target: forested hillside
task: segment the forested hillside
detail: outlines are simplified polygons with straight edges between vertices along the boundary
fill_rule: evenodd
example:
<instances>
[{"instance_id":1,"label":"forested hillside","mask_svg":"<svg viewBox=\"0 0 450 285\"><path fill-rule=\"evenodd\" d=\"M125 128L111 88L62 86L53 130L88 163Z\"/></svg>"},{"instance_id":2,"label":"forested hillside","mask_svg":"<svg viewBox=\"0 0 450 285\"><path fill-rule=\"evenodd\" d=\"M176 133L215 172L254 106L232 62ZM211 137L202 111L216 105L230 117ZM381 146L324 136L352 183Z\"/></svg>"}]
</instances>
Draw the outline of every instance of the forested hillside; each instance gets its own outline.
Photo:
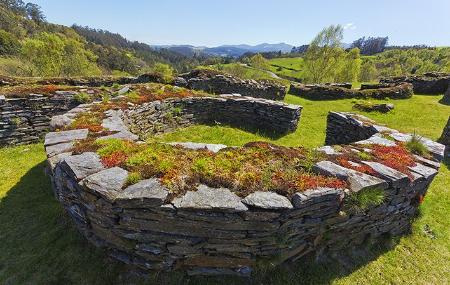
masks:
<instances>
[{"instance_id":1,"label":"forested hillside","mask_svg":"<svg viewBox=\"0 0 450 285\"><path fill-rule=\"evenodd\" d=\"M166 64L178 71L185 71L199 64L205 58L187 57L172 51L163 49L155 50L146 44L129 41L120 35L101 30L78 26L68 27L47 22L43 13L38 5L17 0L0 0L0 74L14 76L82 76L108 74L118 75L135 74L151 71L155 69L161 69L161 64ZM170 69L167 65L162 68Z\"/></svg>"}]
</instances>

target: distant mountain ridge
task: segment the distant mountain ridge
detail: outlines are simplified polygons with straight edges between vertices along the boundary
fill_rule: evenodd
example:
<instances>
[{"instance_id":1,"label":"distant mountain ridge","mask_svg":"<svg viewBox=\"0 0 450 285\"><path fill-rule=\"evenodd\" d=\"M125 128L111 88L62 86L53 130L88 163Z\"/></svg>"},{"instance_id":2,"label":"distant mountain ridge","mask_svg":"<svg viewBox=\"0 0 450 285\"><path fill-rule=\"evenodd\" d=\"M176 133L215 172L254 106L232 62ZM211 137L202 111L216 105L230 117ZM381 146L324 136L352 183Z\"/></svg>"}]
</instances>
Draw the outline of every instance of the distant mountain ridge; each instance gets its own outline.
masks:
<instances>
[{"instance_id":1,"label":"distant mountain ridge","mask_svg":"<svg viewBox=\"0 0 450 285\"><path fill-rule=\"evenodd\" d=\"M259 52L276 52L280 51L283 53L287 53L291 51L293 47L292 45L284 43L271 44L267 43L262 43L254 46L245 44L233 45L223 45L215 47L210 47L186 45L153 45L154 48L159 49L168 49L168 50L180 53L186 56L203 55L207 55L227 57L238 57L248 52L258 53Z\"/></svg>"}]
</instances>

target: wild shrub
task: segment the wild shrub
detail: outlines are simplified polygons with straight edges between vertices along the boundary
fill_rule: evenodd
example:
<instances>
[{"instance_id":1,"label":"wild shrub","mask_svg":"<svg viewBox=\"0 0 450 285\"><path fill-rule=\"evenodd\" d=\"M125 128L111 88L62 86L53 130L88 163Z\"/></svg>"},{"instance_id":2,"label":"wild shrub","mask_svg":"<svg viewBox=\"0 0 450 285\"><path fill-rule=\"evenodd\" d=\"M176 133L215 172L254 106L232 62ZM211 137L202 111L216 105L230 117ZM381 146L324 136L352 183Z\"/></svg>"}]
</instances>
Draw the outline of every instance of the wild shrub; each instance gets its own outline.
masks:
<instances>
[{"instance_id":1,"label":"wild shrub","mask_svg":"<svg viewBox=\"0 0 450 285\"><path fill-rule=\"evenodd\" d=\"M372 207L380 206L384 202L385 196L384 189L378 188L368 189L359 191L355 193L351 193L346 199L345 204L351 212L355 212L360 213L365 211Z\"/></svg>"},{"instance_id":2,"label":"wild shrub","mask_svg":"<svg viewBox=\"0 0 450 285\"><path fill-rule=\"evenodd\" d=\"M426 146L422 143L422 137L419 136L414 133L411 138L406 144L407 149L413 153L419 155L424 155L428 154L428 150Z\"/></svg>"}]
</instances>

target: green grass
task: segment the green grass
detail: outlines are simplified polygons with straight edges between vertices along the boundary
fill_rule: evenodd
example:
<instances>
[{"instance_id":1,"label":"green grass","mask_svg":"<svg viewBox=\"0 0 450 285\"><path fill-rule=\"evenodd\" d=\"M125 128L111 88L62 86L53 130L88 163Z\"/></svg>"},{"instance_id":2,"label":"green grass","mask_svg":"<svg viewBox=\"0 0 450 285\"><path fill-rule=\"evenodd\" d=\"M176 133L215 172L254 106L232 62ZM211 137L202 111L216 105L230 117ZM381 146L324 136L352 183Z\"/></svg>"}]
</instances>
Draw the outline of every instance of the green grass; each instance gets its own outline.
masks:
<instances>
[{"instance_id":1,"label":"green grass","mask_svg":"<svg viewBox=\"0 0 450 285\"><path fill-rule=\"evenodd\" d=\"M303 69L303 58L297 57L299 58L278 58L270 59L269 62L270 66L269 70L280 76L286 76L300 79L304 77L302 69Z\"/></svg>"},{"instance_id":2,"label":"green grass","mask_svg":"<svg viewBox=\"0 0 450 285\"><path fill-rule=\"evenodd\" d=\"M65 216L62 208L53 196L48 178L44 176L45 154L41 143L27 146L0 149L0 284L183 284L247 284L248 280L229 278L184 278L178 273L151 275L147 281L141 281L125 273L125 266L107 259L103 251L90 245L75 229L71 222ZM412 234L396 240L391 248L375 245L364 258L357 255L351 257L351 267L344 268L335 264L317 265L310 263L297 263L256 275L254 284L450 284L450 187L450 162L446 161L434 181L424 202L420 207L421 214L414 223ZM438 103L441 96L416 96L411 99L394 101L396 109L390 114L366 114L371 118L403 131L412 132L434 139L438 138L450 113L450 107ZM305 107L299 131L275 141L279 144L317 146L323 144L327 110L350 111L353 104L351 100L331 101L311 101L288 95L286 100L291 103L301 104ZM211 127L197 126L158 138L162 140L190 140L239 145L252 140L270 139L225 127Z\"/></svg>"}]
</instances>

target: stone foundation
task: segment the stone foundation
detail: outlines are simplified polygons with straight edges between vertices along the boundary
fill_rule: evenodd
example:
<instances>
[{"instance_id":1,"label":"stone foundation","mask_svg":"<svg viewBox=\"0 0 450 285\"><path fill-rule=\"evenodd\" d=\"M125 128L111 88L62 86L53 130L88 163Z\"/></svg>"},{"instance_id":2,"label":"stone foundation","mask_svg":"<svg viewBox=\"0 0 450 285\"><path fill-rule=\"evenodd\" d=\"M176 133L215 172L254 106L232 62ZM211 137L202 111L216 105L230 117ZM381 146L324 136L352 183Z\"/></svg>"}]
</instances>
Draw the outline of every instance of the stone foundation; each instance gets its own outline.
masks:
<instances>
[{"instance_id":1,"label":"stone foundation","mask_svg":"<svg viewBox=\"0 0 450 285\"><path fill-rule=\"evenodd\" d=\"M389 78L385 78L380 80L381 83L396 84L404 82L411 83L414 89L414 93L419 94L444 94L449 86L450 80L450 74L440 73L425 73L424 75L410 76L395 77Z\"/></svg>"},{"instance_id":2,"label":"stone foundation","mask_svg":"<svg viewBox=\"0 0 450 285\"><path fill-rule=\"evenodd\" d=\"M189 126L195 124L224 124L249 130L256 130L261 131L270 136L280 136L295 131L300 119L302 107L269 100L247 97L228 95L223 95L216 97L199 97L159 101L147 103L129 110L124 113L125 123L129 126L131 131L143 137L151 135L169 132L177 128Z\"/></svg>"},{"instance_id":3,"label":"stone foundation","mask_svg":"<svg viewBox=\"0 0 450 285\"><path fill-rule=\"evenodd\" d=\"M83 235L96 246L104 247L111 256L125 263L144 270L182 270L192 275L221 275L228 274L248 276L253 270L296 260L308 254L321 255L333 255L387 235L400 235L409 231L418 206L439 168L439 161L418 157L416 165L409 168L411 177L376 162L364 162L377 173L373 176L340 166L330 161L333 156L338 155L338 149L329 146L319 149L328 154L328 158L314 165L314 171L323 175L338 177L348 182L348 189L317 188L285 197L273 192L255 192L245 197L239 197L227 188L213 188L199 184L196 191L191 191L168 202L169 191L155 178L147 179L126 188L127 171L118 167L106 169L97 154L88 152L73 156L69 148L75 141L88 137L87 129L47 134L45 144L48 156L49 170L55 194ZM366 140L350 146L355 148L360 144L395 144L394 140L403 141L408 135L377 126L362 117L358 120L348 113L330 113L327 134L338 136L333 141L353 143L348 135L350 126L355 140ZM358 211L352 211L351 202L353 195L375 189L384 192L382 204ZM437 158L442 157L443 145L431 142L426 145ZM377 135L380 130L391 135L392 141Z\"/></svg>"},{"instance_id":4,"label":"stone foundation","mask_svg":"<svg viewBox=\"0 0 450 285\"><path fill-rule=\"evenodd\" d=\"M439 140L439 142L446 146L446 153L447 157L450 157L450 115L449 118L441 136Z\"/></svg>"},{"instance_id":5,"label":"stone foundation","mask_svg":"<svg viewBox=\"0 0 450 285\"><path fill-rule=\"evenodd\" d=\"M389 87L367 88L359 90L357 89L348 89L348 88L330 85L307 85L292 83L290 87L290 94L313 100L330 100L352 98L359 98L363 99L367 98L382 99L388 98L397 99L403 99L410 98L413 93L412 85L408 83L401 83L397 85L392 85Z\"/></svg>"},{"instance_id":6,"label":"stone foundation","mask_svg":"<svg viewBox=\"0 0 450 285\"><path fill-rule=\"evenodd\" d=\"M182 87L185 87L196 90L200 90L214 94L231 94L235 93L244 96L274 100L283 100L287 92L287 87L272 81L262 80L258 81L254 80L244 80L230 75L208 70L195 70L186 74L182 74L179 78L175 80L175 84Z\"/></svg>"},{"instance_id":7,"label":"stone foundation","mask_svg":"<svg viewBox=\"0 0 450 285\"><path fill-rule=\"evenodd\" d=\"M64 113L73 108L79 104L74 100L72 95L63 94L61 95L46 96L37 94L31 94L24 98L6 98L0 95L0 146L11 145L26 144L38 141L49 129L50 121L52 117L58 114Z\"/></svg>"}]
</instances>

